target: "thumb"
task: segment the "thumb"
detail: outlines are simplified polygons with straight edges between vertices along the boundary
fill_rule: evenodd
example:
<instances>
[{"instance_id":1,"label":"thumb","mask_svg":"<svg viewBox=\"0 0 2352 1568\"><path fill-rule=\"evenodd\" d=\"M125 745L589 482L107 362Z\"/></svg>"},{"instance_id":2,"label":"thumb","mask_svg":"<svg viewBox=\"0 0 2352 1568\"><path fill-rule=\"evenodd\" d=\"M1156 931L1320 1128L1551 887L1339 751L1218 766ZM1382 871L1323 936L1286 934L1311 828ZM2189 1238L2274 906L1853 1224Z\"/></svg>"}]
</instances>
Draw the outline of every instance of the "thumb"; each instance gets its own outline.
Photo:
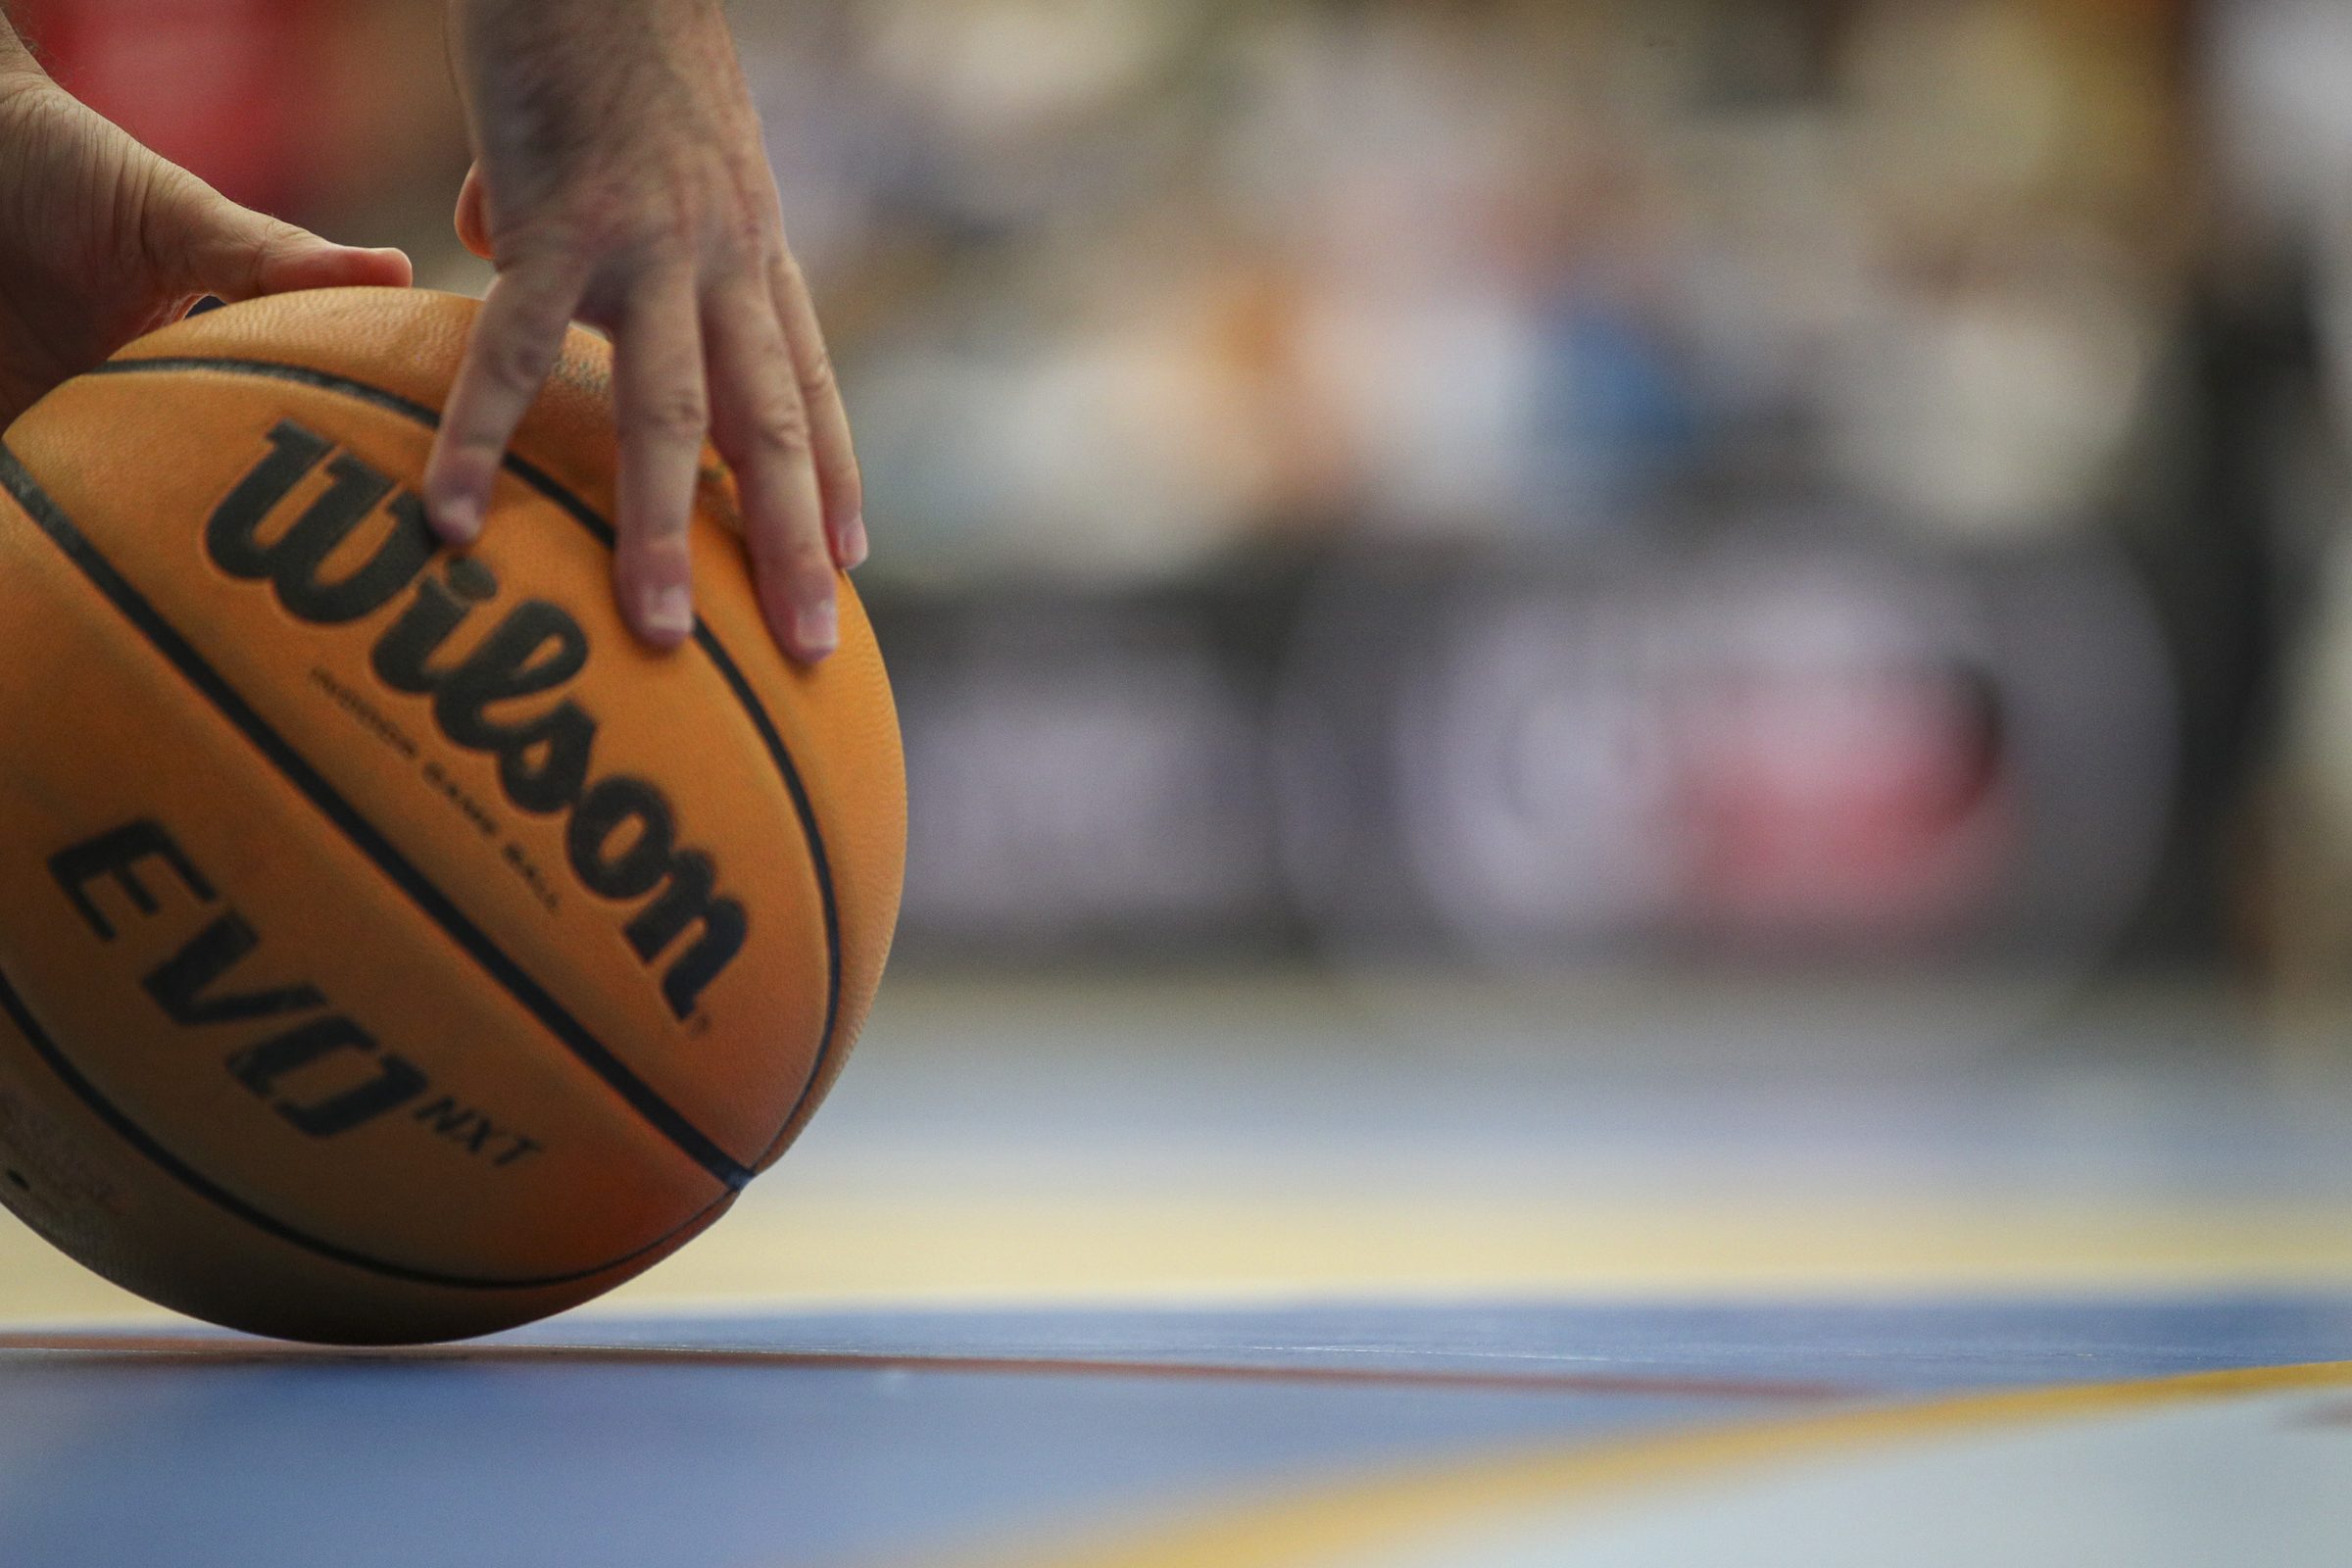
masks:
<instances>
[{"instance_id":1,"label":"thumb","mask_svg":"<svg viewBox=\"0 0 2352 1568\"><path fill-rule=\"evenodd\" d=\"M177 211L148 228L158 249L176 258L180 279L189 291L210 293L231 302L296 290L362 285L408 287L414 279L410 258L396 249L364 249L337 245L291 224L245 209L191 179L194 190L182 192Z\"/></svg>"},{"instance_id":2,"label":"thumb","mask_svg":"<svg viewBox=\"0 0 2352 1568\"><path fill-rule=\"evenodd\" d=\"M469 252L483 260L494 260L488 212L487 195L478 163L470 168L462 188L455 215L455 225L460 239Z\"/></svg>"}]
</instances>

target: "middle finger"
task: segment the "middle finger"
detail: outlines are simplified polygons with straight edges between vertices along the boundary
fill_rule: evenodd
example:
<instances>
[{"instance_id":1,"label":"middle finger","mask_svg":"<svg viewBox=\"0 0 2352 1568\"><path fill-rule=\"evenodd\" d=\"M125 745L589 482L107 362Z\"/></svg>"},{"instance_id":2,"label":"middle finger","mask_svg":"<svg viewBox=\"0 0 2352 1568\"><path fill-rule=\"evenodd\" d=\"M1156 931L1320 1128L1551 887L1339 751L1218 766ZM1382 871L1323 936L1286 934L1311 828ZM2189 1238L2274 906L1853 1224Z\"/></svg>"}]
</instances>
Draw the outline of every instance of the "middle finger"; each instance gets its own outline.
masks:
<instances>
[{"instance_id":1,"label":"middle finger","mask_svg":"<svg viewBox=\"0 0 2352 1568\"><path fill-rule=\"evenodd\" d=\"M700 324L692 274L680 268L652 274L641 280L623 307L615 335L614 369L620 456L615 574L621 610L639 635L659 647L676 646L692 632L694 621L688 529L709 423Z\"/></svg>"}]
</instances>

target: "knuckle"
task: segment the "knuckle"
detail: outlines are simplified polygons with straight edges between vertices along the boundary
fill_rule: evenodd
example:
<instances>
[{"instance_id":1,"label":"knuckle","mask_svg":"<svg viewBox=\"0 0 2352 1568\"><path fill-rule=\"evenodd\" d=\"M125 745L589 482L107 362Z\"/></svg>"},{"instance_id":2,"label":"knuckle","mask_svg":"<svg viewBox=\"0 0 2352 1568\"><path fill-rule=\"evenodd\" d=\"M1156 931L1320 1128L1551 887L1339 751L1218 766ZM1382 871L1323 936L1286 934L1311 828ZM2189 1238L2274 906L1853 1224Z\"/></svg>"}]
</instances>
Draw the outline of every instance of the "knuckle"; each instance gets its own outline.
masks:
<instances>
[{"instance_id":1,"label":"knuckle","mask_svg":"<svg viewBox=\"0 0 2352 1568\"><path fill-rule=\"evenodd\" d=\"M648 200L640 195L614 196L592 202L578 214L565 249L572 258L619 277L637 277L668 270L690 270L696 259L698 221L689 208L675 201Z\"/></svg>"},{"instance_id":2,"label":"knuckle","mask_svg":"<svg viewBox=\"0 0 2352 1568\"><path fill-rule=\"evenodd\" d=\"M834 571L829 550L819 531L812 527L796 528L780 553L783 569L789 578L809 592L829 592L833 581Z\"/></svg>"},{"instance_id":3,"label":"knuckle","mask_svg":"<svg viewBox=\"0 0 2352 1568\"><path fill-rule=\"evenodd\" d=\"M643 507L630 517L626 531L630 547L624 554L631 574L664 572L684 559L690 527L689 509L684 505L660 504Z\"/></svg>"},{"instance_id":4,"label":"knuckle","mask_svg":"<svg viewBox=\"0 0 2352 1568\"><path fill-rule=\"evenodd\" d=\"M274 236L265 233L237 241L233 249L233 257L225 270L240 287L249 290L258 290L276 250Z\"/></svg>"},{"instance_id":5,"label":"knuckle","mask_svg":"<svg viewBox=\"0 0 2352 1568\"><path fill-rule=\"evenodd\" d=\"M702 393L690 388L678 388L652 396L636 411L634 421L645 432L663 441L699 445L709 430L708 405Z\"/></svg>"},{"instance_id":6,"label":"knuckle","mask_svg":"<svg viewBox=\"0 0 2352 1568\"><path fill-rule=\"evenodd\" d=\"M661 245L672 227L644 193L618 185L606 184L577 191L558 211L542 238L549 249L564 256L626 257Z\"/></svg>"},{"instance_id":7,"label":"knuckle","mask_svg":"<svg viewBox=\"0 0 2352 1568\"><path fill-rule=\"evenodd\" d=\"M308 237L303 231L284 221L272 219L258 228L247 243L245 259L254 274L258 276L268 265L282 255L302 249Z\"/></svg>"},{"instance_id":8,"label":"knuckle","mask_svg":"<svg viewBox=\"0 0 2352 1568\"><path fill-rule=\"evenodd\" d=\"M804 588L830 587L833 571L830 552L817 525L808 517L796 514L774 519L772 526L753 533L753 551L760 573L780 585Z\"/></svg>"},{"instance_id":9,"label":"knuckle","mask_svg":"<svg viewBox=\"0 0 2352 1568\"><path fill-rule=\"evenodd\" d=\"M717 224L716 245L720 256L734 266L747 270L756 270L772 245L772 238L765 223L757 213L738 208Z\"/></svg>"},{"instance_id":10,"label":"knuckle","mask_svg":"<svg viewBox=\"0 0 2352 1568\"><path fill-rule=\"evenodd\" d=\"M804 406L774 398L752 413L747 431L752 445L760 456L798 463L809 455L811 444L809 425Z\"/></svg>"},{"instance_id":11,"label":"knuckle","mask_svg":"<svg viewBox=\"0 0 2352 1568\"><path fill-rule=\"evenodd\" d=\"M481 361L484 371L496 387L518 396L527 396L535 392L541 378L543 358L532 337L518 326L497 335L483 345Z\"/></svg>"},{"instance_id":12,"label":"knuckle","mask_svg":"<svg viewBox=\"0 0 2352 1568\"><path fill-rule=\"evenodd\" d=\"M838 383L834 365L828 350L821 342L809 346L798 359L796 376L805 400L810 403L829 402L838 397Z\"/></svg>"},{"instance_id":13,"label":"knuckle","mask_svg":"<svg viewBox=\"0 0 2352 1568\"><path fill-rule=\"evenodd\" d=\"M217 243L200 263L209 278L216 278L246 293L259 292L274 262L300 248L303 232L275 219L245 225L238 225ZM194 204L204 201L203 189L193 177L175 171L159 182L156 188L172 191L172 199ZM157 269L167 274L185 270L186 257L174 257L172 269Z\"/></svg>"},{"instance_id":14,"label":"knuckle","mask_svg":"<svg viewBox=\"0 0 2352 1568\"><path fill-rule=\"evenodd\" d=\"M807 288L806 277L797 255L789 245L782 243L779 235L779 242L771 248L768 270L770 288L796 292L805 292Z\"/></svg>"}]
</instances>

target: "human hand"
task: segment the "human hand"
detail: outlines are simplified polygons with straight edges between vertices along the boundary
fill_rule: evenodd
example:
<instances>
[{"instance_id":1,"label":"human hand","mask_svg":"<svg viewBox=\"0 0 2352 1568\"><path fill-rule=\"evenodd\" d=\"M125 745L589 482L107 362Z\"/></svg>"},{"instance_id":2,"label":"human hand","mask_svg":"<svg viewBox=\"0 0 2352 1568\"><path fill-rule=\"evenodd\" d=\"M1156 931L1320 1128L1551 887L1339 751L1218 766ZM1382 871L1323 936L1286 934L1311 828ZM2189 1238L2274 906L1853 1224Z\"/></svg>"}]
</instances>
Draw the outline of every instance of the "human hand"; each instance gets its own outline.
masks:
<instances>
[{"instance_id":1,"label":"human hand","mask_svg":"<svg viewBox=\"0 0 2352 1568\"><path fill-rule=\"evenodd\" d=\"M190 173L156 155L54 84L24 58L0 19L0 426L12 421L55 385L96 367L130 339L176 319L206 294L233 301L299 289L347 285L409 285L411 263L399 251L345 248L228 201Z\"/></svg>"},{"instance_id":2,"label":"human hand","mask_svg":"<svg viewBox=\"0 0 2352 1568\"><path fill-rule=\"evenodd\" d=\"M567 323L577 318L613 334L619 445L615 575L621 612L642 638L666 648L694 629L688 526L706 435L732 468L741 497L746 540L763 614L781 647L804 662L823 659L838 643L834 570L857 566L866 552L858 463L808 292L785 241L776 187L723 14L714 0L453 0L453 41L478 160L458 204L460 236L498 267L448 403L423 486L437 531L459 545L478 535L505 448L556 361Z\"/></svg>"}]
</instances>

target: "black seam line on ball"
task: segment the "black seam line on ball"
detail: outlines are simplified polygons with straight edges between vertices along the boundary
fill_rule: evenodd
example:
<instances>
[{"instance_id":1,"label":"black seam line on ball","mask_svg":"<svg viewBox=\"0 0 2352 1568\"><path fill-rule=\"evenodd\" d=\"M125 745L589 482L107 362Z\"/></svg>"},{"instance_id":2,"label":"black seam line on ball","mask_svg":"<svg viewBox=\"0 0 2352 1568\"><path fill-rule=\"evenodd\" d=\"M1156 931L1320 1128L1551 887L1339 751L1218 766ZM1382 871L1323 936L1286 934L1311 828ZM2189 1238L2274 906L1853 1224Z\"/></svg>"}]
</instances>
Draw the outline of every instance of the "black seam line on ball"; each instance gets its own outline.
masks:
<instances>
[{"instance_id":1,"label":"black seam line on ball","mask_svg":"<svg viewBox=\"0 0 2352 1568\"><path fill-rule=\"evenodd\" d=\"M498 984L532 1014L558 1041L689 1158L728 1188L740 1191L754 1174L660 1096L480 929L257 712L97 551L4 444L0 444L0 482L73 564L265 758Z\"/></svg>"},{"instance_id":2,"label":"black seam line on ball","mask_svg":"<svg viewBox=\"0 0 2352 1568\"><path fill-rule=\"evenodd\" d=\"M843 988L843 958L838 902L821 828L800 771L774 723L736 662L698 615L692 639L721 675L759 735L784 784L805 836L819 896L828 968L826 1006L818 1046L805 1086L761 1159L771 1156L822 1079L833 1051ZM307 367L266 361L175 357L107 362L92 374L123 374L199 371L275 379L351 397L405 416L429 429L439 429L440 414L429 407L370 384ZM565 486L526 460L508 453L503 466L559 508L610 549L616 539L612 524Z\"/></svg>"},{"instance_id":3,"label":"black seam line on ball","mask_svg":"<svg viewBox=\"0 0 2352 1568\"><path fill-rule=\"evenodd\" d=\"M679 1232L701 1222L707 1210L658 1240L622 1257L581 1271L541 1277L501 1279L445 1274L374 1258L302 1232L236 1197L178 1158L87 1080L45 1031L4 973L0 973L0 1007L56 1076L98 1117L141 1154L195 1195L258 1230L308 1252L360 1270L408 1283L468 1291L519 1291L574 1285L607 1274L669 1244Z\"/></svg>"}]
</instances>

